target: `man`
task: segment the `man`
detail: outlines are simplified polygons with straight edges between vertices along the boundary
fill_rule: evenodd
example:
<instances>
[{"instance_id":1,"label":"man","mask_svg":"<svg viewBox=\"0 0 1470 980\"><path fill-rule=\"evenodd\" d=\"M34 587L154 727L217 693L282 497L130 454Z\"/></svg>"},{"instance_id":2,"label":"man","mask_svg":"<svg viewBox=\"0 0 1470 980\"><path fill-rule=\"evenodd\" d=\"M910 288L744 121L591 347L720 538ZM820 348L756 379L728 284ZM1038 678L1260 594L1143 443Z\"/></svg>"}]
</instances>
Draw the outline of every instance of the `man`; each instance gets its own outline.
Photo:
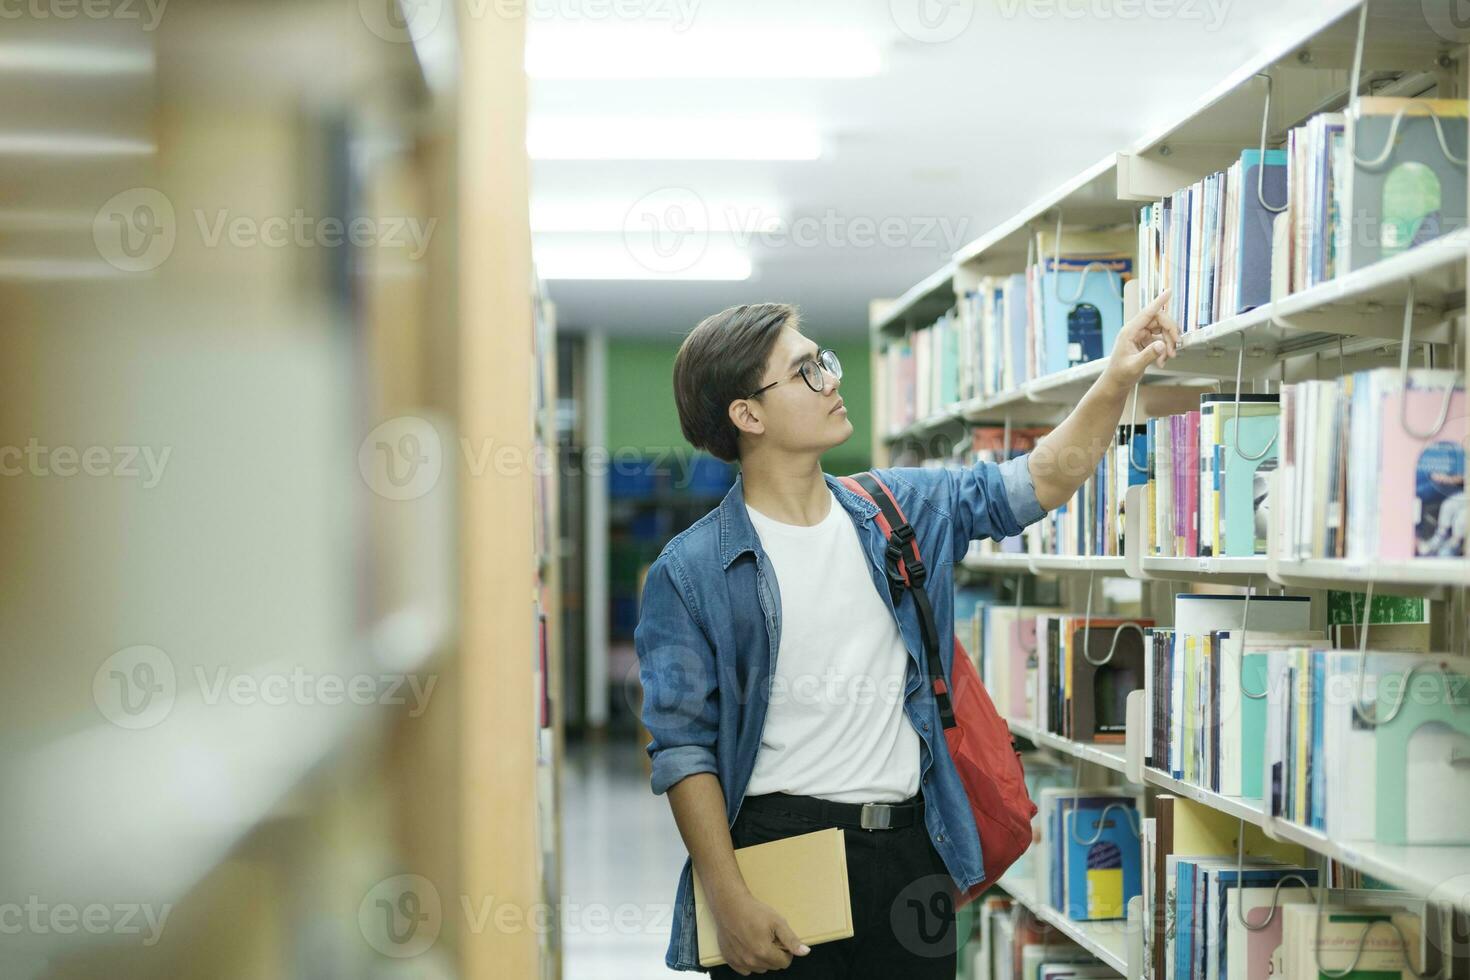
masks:
<instances>
[{"instance_id":1,"label":"man","mask_svg":"<svg viewBox=\"0 0 1470 980\"><path fill-rule=\"evenodd\" d=\"M728 966L714 969L720 977L777 971L791 977L955 977L952 888L967 889L984 879L978 832L942 732L932 691L924 682L923 647L913 601L893 603L884 573L884 539L872 505L820 470L821 455L853 434L840 393L841 364L802 333L792 306L763 304L731 308L702 321L684 340L674 362L675 395L683 433L693 446L740 465L741 473L719 507L671 540L648 571L636 639L655 794L666 792L689 857L679 879L667 965L699 970L691 868L698 868ZM1129 392L1151 362L1162 365L1175 354L1179 329L1163 311L1165 293L1124 326L1102 374L1066 419L1024 456L1000 464L876 470L915 528L947 671L953 644L952 567L976 537L1009 537L1074 496L1112 441ZM844 829L855 936L809 948L800 943L780 913L750 895L734 857L734 848L836 826Z\"/></svg>"}]
</instances>

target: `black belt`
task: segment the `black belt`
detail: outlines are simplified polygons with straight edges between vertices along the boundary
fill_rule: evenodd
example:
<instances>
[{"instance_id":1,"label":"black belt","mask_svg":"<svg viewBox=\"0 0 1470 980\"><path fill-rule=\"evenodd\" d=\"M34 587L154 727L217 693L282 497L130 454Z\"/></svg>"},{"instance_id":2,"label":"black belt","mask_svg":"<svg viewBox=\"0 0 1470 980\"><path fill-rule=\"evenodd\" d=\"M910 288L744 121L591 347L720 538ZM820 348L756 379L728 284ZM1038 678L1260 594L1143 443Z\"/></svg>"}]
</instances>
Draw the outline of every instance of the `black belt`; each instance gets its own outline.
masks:
<instances>
[{"instance_id":1,"label":"black belt","mask_svg":"<svg viewBox=\"0 0 1470 980\"><path fill-rule=\"evenodd\" d=\"M772 793L746 797L741 806L748 807L779 809L809 817L824 823L854 829L875 830L898 829L914 825L922 820L924 804L922 796L917 795L901 803L842 803L809 796Z\"/></svg>"}]
</instances>

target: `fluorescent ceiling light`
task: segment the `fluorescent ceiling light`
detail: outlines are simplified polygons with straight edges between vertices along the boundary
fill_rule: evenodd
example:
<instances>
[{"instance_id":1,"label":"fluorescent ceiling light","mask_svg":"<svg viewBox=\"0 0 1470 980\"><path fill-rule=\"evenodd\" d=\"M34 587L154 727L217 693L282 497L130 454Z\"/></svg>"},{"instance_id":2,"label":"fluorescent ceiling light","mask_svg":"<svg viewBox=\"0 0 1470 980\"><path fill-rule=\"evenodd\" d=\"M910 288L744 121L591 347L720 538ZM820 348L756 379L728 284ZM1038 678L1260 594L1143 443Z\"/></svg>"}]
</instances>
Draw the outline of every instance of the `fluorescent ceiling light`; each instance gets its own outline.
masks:
<instances>
[{"instance_id":1,"label":"fluorescent ceiling light","mask_svg":"<svg viewBox=\"0 0 1470 980\"><path fill-rule=\"evenodd\" d=\"M877 44L861 33L791 29L778 25L755 28L713 28L678 31L671 24L627 26L581 25L535 23L530 30L526 50L526 72L537 79L774 78L857 78L878 75L883 64Z\"/></svg>"},{"instance_id":2,"label":"fluorescent ceiling light","mask_svg":"<svg viewBox=\"0 0 1470 980\"><path fill-rule=\"evenodd\" d=\"M641 260L638 249L629 249L619 242L604 245L566 244L538 244L533 247L536 272L544 280L632 280L741 281L750 278L752 267L749 255L731 247L707 247L682 258L675 257L669 262Z\"/></svg>"},{"instance_id":3,"label":"fluorescent ceiling light","mask_svg":"<svg viewBox=\"0 0 1470 980\"><path fill-rule=\"evenodd\" d=\"M0 281L64 281L151 277L151 271L143 273L132 273L121 270L101 260L81 260L27 258L23 259L0 259Z\"/></svg>"},{"instance_id":4,"label":"fluorescent ceiling light","mask_svg":"<svg viewBox=\"0 0 1470 980\"><path fill-rule=\"evenodd\" d=\"M781 208L766 203L725 201L709 203L691 191L680 188L666 188L635 200L532 200L530 207L531 230L536 233L612 232L639 233L653 229L701 232L735 232L753 234L780 231L785 224Z\"/></svg>"},{"instance_id":5,"label":"fluorescent ceiling light","mask_svg":"<svg viewBox=\"0 0 1470 980\"><path fill-rule=\"evenodd\" d=\"M814 160L821 156L821 135L812 123L792 119L571 116L533 116L528 125L527 148L532 159L554 160Z\"/></svg>"},{"instance_id":6,"label":"fluorescent ceiling light","mask_svg":"<svg viewBox=\"0 0 1470 980\"><path fill-rule=\"evenodd\" d=\"M122 74L151 74L154 68L154 58L151 48L111 48L93 46L0 42L0 71L88 76Z\"/></svg>"},{"instance_id":7,"label":"fluorescent ceiling light","mask_svg":"<svg viewBox=\"0 0 1470 980\"><path fill-rule=\"evenodd\" d=\"M153 154L156 148L151 141L106 136L84 133L0 133L0 155L16 155L48 157L110 156L136 156Z\"/></svg>"}]
</instances>

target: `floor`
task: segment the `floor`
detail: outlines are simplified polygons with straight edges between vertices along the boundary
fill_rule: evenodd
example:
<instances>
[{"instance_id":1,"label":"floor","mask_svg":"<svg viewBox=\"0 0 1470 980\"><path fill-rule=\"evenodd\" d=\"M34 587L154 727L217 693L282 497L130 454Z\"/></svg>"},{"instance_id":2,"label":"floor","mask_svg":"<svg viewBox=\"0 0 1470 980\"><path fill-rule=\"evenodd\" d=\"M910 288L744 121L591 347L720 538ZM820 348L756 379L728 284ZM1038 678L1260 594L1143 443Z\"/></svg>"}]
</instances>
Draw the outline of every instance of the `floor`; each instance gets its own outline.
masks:
<instances>
[{"instance_id":1,"label":"floor","mask_svg":"<svg viewBox=\"0 0 1470 980\"><path fill-rule=\"evenodd\" d=\"M565 904L563 918L564 980L635 980L696 975L667 970L664 965L675 887L686 853L665 797L652 794L642 761L645 752L631 737L593 745L567 746L563 787L562 869Z\"/></svg>"}]
</instances>

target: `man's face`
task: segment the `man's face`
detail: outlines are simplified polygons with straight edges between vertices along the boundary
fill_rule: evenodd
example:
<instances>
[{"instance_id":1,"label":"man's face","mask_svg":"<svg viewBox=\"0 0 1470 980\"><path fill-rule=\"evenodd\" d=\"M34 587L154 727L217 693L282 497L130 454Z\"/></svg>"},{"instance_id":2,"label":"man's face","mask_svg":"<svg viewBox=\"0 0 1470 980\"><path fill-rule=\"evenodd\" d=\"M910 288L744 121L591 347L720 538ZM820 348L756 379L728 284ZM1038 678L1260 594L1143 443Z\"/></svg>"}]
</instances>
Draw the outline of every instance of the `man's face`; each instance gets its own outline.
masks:
<instances>
[{"instance_id":1,"label":"man's face","mask_svg":"<svg viewBox=\"0 0 1470 980\"><path fill-rule=\"evenodd\" d=\"M799 373L801 362L817 357L818 344L791 327L785 327L767 360L758 388L780 381L750 401L752 414L765 425L764 439L776 446L791 451L824 451L845 442L852 434L853 428L838 390L840 381L825 371L820 372L822 391L814 391Z\"/></svg>"}]
</instances>

